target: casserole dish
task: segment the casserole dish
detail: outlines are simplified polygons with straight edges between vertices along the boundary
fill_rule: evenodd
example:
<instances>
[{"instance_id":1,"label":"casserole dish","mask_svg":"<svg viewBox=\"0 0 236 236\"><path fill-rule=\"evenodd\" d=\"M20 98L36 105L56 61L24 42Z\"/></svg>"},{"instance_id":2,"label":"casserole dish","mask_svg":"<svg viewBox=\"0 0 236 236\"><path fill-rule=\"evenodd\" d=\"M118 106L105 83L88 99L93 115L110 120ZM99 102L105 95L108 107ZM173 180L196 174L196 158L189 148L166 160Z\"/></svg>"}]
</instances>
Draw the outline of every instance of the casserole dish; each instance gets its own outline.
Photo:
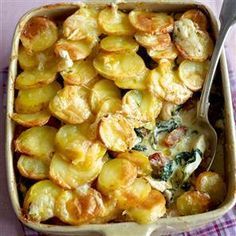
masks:
<instances>
[{"instance_id":1,"label":"casserole dish","mask_svg":"<svg viewBox=\"0 0 236 236\"><path fill-rule=\"evenodd\" d=\"M17 73L17 59L20 34L26 22L33 16L47 16L55 18L66 16L74 12L79 7L79 3L72 3L68 4L59 4L42 7L31 11L24 16L20 21L17 26L13 40L12 52L9 72L8 89L7 116L6 124L7 128L6 146L8 179L9 192L11 197L12 203L17 216L25 225L38 231L53 235L84 235L90 233L96 235L99 233L107 235L119 235L128 234L147 235L156 230L158 234L176 233L181 231L193 229L216 219L221 216L231 208L235 202L235 143L235 139L233 117L232 107L226 61L223 53L221 60L222 88L225 101L225 126L226 142L225 149L216 160L221 169L225 166L225 174L227 185L227 196L225 200L218 209L202 214L190 216L166 218L159 219L156 223L147 225L139 225L135 223L123 223L87 225L77 227L73 226L62 226L28 222L23 215L21 210L17 188L17 183L14 168L14 161L12 143L14 135L14 124L10 119L13 112L14 90L14 84ZM167 11L178 12L193 8L200 8L209 16L211 21L213 32L216 36L219 27L216 20L210 10L204 6L195 2L187 3L179 1L161 1L157 3L154 1L143 1L138 4L133 1L127 3L121 2L118 8L130 10L137 7L144 9L149 9L153 11ZM99 7L103 7L112 1L86 1L86 3ZM225 157L223 161L223 156Z\"/></svg>"}]
</instances>

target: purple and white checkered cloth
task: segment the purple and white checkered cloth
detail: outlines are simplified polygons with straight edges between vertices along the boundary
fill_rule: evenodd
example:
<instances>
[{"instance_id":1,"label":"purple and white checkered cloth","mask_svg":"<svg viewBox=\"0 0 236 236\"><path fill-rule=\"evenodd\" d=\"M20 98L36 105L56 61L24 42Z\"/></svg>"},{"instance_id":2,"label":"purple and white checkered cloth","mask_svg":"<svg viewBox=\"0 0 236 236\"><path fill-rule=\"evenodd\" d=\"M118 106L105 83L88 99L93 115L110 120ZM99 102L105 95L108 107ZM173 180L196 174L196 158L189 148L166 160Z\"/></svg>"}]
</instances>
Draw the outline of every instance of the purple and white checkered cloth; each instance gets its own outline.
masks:
<instances>
[{"instance_id":1,"label":"purple and white checkered cloth","mask_svg":"<svg viewBox=\"0 0 236 236\"><path fill-rule=\"evenodd\" d=\"M10 54L11 42L15 26L20 17L28 10L34 7L51 3L66 2L63 0L36 0L32 1L16 0L0 0L0 49L1 54L0 61L0 98L0 102L0 110L1 112L0 117L3 121L6 100L5 98L7 75L7 71L8 59ZM21 225L17 220L12 210L7 191L4 152L4 141L0 142L0 178L2 183L0 186L0 236L16 236L14 235L23 236L38 236L42 235ZM236 235L236 205L235 207L219 219L207 225L196 230L175 235L176 236L203 236L207 235L216 236L232 236ZM236 25L231 31L226 42L225 48L227 57L233 102L234 112L236 118L236 39ZM199 0L210 6L217 16L221 5L222 0ZM0 124L0 140L5 140L4 139L4 131L5 127L2 121Z\"/></svg>"}]
</instances>

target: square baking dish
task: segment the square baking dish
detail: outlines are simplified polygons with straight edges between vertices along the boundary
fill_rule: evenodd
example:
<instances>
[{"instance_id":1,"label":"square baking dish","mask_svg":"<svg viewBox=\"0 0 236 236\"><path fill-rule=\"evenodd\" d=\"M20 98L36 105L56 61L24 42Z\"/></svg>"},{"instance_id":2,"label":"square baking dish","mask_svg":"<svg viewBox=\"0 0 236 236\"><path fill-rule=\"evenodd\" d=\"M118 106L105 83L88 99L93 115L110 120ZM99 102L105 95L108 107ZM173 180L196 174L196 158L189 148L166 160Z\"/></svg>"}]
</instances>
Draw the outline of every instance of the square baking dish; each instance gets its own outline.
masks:
<instances>
[{"instance_id":1,"label":"square baking dish","mask_svg":"<svg viewBox=\"0 0 236 236\"><path fill-rule=\"evenodd\" d=\"M128 235L145 236L150 234L155 231L156 235L161 235L171 233L175 233L183 231L188 231L206 224L220 217L233 207L236 201L236 144L235 129L232 104L226 59L223 51L220 62L220 66L222 85L222 89L224 97L225 114L225 147L222 154L223 163L217 163L224 167L225 178L227 185L227 195L223 203L217 209L201 214L196 215L166 218L159 219L156 223L147 225L141 225L134 223L122 223L94 224L78 226L64 226L35 223L27 221L22 213L18 194L16 177L14 169L14 150L13 146L14 130L14 123L10 118L13 112L14 100L14 82L17 75L17 67L18 49L21 32L26 22L32 17L41 15L56 18L69 15L76 11L79 7L81 3L76 3L62 3L44 6L30 11L21 18L17 25L13 39L8 81L6 128L6 163L8 182L8 188L13 208L19 220L25 225L37 231L51 235L113 235L111 236ZM130 10L135 8L148 9L154 11L158 11L181 12L193 8L200 8L209 18L215 38L219 30L219 23L209 8L195 1L173 0L145 0L137 2L132 0L130 1L117 1L120 9ZM115 1L102 0L94 1L86 0L82 2L101 8Z\"/></svg>"}]
</instances>

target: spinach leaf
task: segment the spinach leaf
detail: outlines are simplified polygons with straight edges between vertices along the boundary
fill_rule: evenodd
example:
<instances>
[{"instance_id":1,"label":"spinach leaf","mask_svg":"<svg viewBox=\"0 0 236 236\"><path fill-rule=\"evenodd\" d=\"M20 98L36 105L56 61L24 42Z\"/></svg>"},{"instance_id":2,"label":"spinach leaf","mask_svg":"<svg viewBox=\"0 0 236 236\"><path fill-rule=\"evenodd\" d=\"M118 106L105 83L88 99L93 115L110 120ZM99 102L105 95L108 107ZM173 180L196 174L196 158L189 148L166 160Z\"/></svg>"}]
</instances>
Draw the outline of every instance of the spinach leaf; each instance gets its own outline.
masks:
<instances>
[{"instance_id":1,"label":"spinach leaf","mask_svg":"<svg viewBox=\"0 0 236 236\"><path fill-rule=\"evenodd\" d=\"M132 150L143 151L147 150L147 147L143 145L138 144L136 145L132 148Z\"/></svg>"},{"instance_id":2,"label":"spinach leaf","mask_svg":"<svg viewBox=\"0 0 236 236\"><path fill-rule=\"evenodd\" d=\"M181 120L180 119L172 118L166 121L163 121L159 122L154 130L154 136L155 136L160 133L165 132L170 132L175 129L179 127L181 123Z\"/></svg>"},{"instance_id":3,"label":"spinach leaf","mask_svg":"<svg viewBox=\"0 0 236 236\"><path fill-rule=\"evenodd\" d=\"M175 165L174 160L172 160L166 165L165 165L161 173L161 180L167 181L169 179L173 172L175 168L174 169Z\"/></svg>"}]
</instances>

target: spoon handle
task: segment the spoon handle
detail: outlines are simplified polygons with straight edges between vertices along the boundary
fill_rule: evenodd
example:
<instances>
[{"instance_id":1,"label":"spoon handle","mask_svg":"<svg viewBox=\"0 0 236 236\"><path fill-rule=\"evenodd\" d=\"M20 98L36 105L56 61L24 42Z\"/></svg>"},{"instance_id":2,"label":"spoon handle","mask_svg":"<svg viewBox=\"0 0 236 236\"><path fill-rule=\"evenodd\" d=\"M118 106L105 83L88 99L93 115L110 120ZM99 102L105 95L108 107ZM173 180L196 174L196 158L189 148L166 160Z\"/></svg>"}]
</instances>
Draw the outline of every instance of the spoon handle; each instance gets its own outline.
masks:
<instances>
[{"instance_id":1,"label":"spoon handle","mask_svg":"<svg viewBox=\"0 0 236 236\"><path fill-rule=\"evenodd\" d=\"M236 19L236 1L234 0L224 0L224 3L222 7L220 15L221 21L221 26L216 42L211 60L209 69L204 83L200 100L199 107L198 105L197 117L203 119L208 120L208 109L210 104L209 101L209 97L212 84L219 59L223 46L225 40L231 26L235 21Z\"/></svg>"}]
</instances>

